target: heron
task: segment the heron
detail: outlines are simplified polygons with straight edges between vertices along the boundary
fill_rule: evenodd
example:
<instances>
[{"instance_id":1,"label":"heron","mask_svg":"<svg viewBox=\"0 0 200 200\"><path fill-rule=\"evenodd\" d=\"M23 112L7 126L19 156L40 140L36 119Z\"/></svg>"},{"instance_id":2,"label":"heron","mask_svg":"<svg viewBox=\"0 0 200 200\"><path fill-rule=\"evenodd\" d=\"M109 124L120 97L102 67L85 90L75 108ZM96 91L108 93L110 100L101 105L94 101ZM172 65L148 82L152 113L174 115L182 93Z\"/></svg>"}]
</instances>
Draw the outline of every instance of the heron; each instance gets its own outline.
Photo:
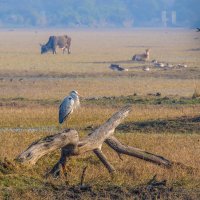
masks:
<instances>
[{"instance_id":1,"label":"heron","mask_svg":"<svg viewBox=\"0 0 200 200\"><path fill-rule=\"evenodd\" d=\"M68 117L73 111L75 109L79 107L80 107L79 94L77 91L74 90L70 92L69 95L64 98L59 107L59 123L62 124Z\"/></svg>"}]
</instances>

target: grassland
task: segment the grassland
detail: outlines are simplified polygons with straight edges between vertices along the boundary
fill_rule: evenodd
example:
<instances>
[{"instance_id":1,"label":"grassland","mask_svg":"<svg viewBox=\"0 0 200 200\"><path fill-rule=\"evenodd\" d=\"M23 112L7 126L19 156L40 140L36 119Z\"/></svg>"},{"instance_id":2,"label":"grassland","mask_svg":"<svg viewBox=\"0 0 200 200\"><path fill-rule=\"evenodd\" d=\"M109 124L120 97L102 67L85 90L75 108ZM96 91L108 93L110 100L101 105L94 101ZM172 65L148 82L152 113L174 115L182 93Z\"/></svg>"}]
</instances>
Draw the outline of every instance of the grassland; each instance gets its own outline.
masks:
<instances>
[{"instance_id":1,"label":"grassland","mask_svg":"<svg viewBox=\"0 0 200 200\"><path fill-rule=\"evenodd\" d=\"M200 58L199 54L200 35L192 30L171 29L137 29L128 31L122 30L111 31L93 30L18 30L14 31L0 30L0 37L0 131L0 199L62 199L66 198L89 199L130 199L138 196L138 192L144 194L143 199L150 199L159 191L162 199L200 199L200 120L199 116L200 110L200 98L192 98L194 91L200 92ZM112 179L97 158L92 154L87 154L71 160L68 165L70 181L68 186L64 177L57 180L45 179L44 175L60 156L58 151L42 159L32 168L19 167L5 171L1 166L5 157L11 161L32 142L42 137L58 132L66 126L59 126L57 118L59 102L73 89L78 90L83 96L81 100L82 107L74 113L68 122L68 126L77 129L82 136L88 133L105 121L114 112L124 105L133 104L133 110L129 117L116 129L116 136L125 143L166 157L175 162L184 163L169 170L132 158L123 155L123 161L104 145L103 150L117 170L116 176ZM72 55L63 55L59 50L57 55L40 55L39 43L47 41L49 35L66 33L72 37ZM151 67L150 62L144 63L135 63L130 60L135 53L143 52L145 48L151 48L150 60L155 59L174 64L188 64L187 68L168 70L156 69ZM164 191L158 190L150 193L145 186L156 173L159 180L167 180L167 185ZM92 191L78 191L75 186L79 184L82 170L86 165L88 166L85 183L92 187ZM110 63L117 63L129 69L129 72L114 72L109 69ZM142 71L142 66L150 66L150 72Z\"/></svg>"}]
</instances>

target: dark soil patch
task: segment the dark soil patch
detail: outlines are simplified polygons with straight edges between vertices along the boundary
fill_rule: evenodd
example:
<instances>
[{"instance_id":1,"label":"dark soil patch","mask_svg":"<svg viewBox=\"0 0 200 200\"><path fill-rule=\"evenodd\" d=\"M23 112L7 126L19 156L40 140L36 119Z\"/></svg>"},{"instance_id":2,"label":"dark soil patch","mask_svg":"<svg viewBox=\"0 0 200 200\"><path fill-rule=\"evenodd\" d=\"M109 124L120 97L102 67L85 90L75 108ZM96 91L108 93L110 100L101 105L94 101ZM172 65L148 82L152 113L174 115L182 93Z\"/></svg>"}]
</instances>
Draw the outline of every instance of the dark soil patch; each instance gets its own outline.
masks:
<instances>
[{"instance_id":1,"label":"dark soil patch","mask_svg":"<svg viewBox=\"0 0 200 200\"><path fill-rule=\"evenodd\" d=\"M91 98L83 99L82 103L85 104L91 105L92 104L106 106L116 106L127 104L140 104L159 105L161 104L166 105L173 105L192 104L200 104L200 98L190 98L174 96L166 97L168 96L163 97L162 98L161 93L158 92L154 94L149 94L146 96L139 96L136 94L125 96L120 96L100 97L95 97Z\"/></svg>"},{"instance_id":2,"label":"dark soil patch","mask_svg":"<svg viewBox=\"0 0 200 200\"><path fill-rule=\"evenodd\" d=\"M184 199L186 200L191 199L200 199L200 190L194 191L189 191L182 188L176 189L167 185L165 180L163 181L157 181L152 179L148 183L135 187L123 187L115 185L105 186L94 188L90 186L86 187L74 186L68 186L52 187L53 191L51 195L51 199L75 199L79 200L90 199L123 200L128 199L132 199L145 200L152 199L150 200L157 199L169 199L167 200ZM47 194L44 195L44 191L41 189L33 191L37 193L42 197L43 196L45 197Z\"/></svg>"},{"instance_id":3,"label":"dark soil patch","mask_svg":"<svg viewBox=\"0 0 200 200\"><path fill-rule=\"evenodd\" d=\"M153 120L149 121L137 122L129 122L119 125L117 128L118 131L127 132L134 132L134 131L146 133L152 133L150 132L157 133L162 133L166 132L175 133L200 133L200 116L196 116L198 117L184 117L173 119Z\"/></svg>"},{"instance_id":4,"label":"dark soil patch","mask_svg":"<svg viewBox=\"0 0 200 200\"><path fill-rule=\"evenodd\" d=\"M200 51L200 48L194 48L192 49L188 49L188 51Z\"/></svg>"}]
</instances>

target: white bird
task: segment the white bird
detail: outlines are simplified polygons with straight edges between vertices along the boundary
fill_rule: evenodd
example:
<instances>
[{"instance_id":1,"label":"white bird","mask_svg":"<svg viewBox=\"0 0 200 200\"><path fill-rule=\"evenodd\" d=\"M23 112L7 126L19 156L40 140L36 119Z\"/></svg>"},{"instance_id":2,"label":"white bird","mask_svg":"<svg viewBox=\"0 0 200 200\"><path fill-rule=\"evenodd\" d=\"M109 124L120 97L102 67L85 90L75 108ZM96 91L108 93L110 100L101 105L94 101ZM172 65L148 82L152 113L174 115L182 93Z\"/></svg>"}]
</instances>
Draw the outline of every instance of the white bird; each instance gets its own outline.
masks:
<instances>
[{"instance_id":1,"label":"white bird","mask_svg":"<svg viewBox=\"0 0 200 200\"><path fill-rule=\"evenodd\" d=\"M166 67L170 68L173 68L173 65L169 63L168 64L167 62Z\"/></svg>"},{"instance_id":2,"label":"white bird","mask_svg":"<svg viewBox=\"0 0 200 200\"><path fill-rule=\"evenodd\" d=\"M73 111L75 109L79 107L80 105L79 96L77 95L79 95L77 91L74 90L69 93L69 96L66 96L61 103L59 107L59 123L62 124Z\"/></svg>"},{"instance_id":3,"label":"white bird","mask_svg":"<svg viewBox=\"0 0 200 200\"><path fill-rule=\"evenodd\" d=\"M143 71L150 71L150 68L149 67L145 67L144 66Z\"/></svg>"},{"instance_id":4,"label":"white bird","mask_svg":"<svg viewBox=\"0 0 200 200\"><path fill-rule=\"evenodd\" d=\"M182 67L187 68L187 65L185 64L182 65L184 66Z\"/></svg>"},{"instance_id":5,"label":"white bird","mask_svg":"<svg viewBox=\"0 0 200 200\"><path fill-rule=\"evenodd\" d=\"M154 59L155 60L150 61L155 64L159 62L158 61Z\"/></svg>"},{"instance_id":6,"label":"white bird","mask_svg":"<svg viewBox=\"0 0 200 200\"><path fill-rule=\"evenodd\" d=\"M162 68L166 66L165 65L164 63L157 63L153 66L158 67Z\"/></svg>"}]
</instances>

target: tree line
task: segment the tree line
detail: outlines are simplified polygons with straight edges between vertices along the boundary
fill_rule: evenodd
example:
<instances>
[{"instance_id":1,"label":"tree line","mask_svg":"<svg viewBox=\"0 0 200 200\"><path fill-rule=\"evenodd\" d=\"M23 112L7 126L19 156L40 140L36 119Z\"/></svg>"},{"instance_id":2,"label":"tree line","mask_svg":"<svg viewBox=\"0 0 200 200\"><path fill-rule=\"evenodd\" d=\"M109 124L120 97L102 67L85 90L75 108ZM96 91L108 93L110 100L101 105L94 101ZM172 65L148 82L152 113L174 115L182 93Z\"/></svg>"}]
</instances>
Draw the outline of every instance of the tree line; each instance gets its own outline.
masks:
<instances>
[{"instance_id":1,"label":"tree line","mask_svg":"<svg viewBox=\"0 0 200 200\"><path fill-rule=\"evenodd\" d=\"M142 0L87 0L27 0L0 0L0 27L153 27L170 26L191 27L200 26L200 5L199 0ZM174 18L174 22L172 19L172 14Z\"/></svg>"}]
</instances>

